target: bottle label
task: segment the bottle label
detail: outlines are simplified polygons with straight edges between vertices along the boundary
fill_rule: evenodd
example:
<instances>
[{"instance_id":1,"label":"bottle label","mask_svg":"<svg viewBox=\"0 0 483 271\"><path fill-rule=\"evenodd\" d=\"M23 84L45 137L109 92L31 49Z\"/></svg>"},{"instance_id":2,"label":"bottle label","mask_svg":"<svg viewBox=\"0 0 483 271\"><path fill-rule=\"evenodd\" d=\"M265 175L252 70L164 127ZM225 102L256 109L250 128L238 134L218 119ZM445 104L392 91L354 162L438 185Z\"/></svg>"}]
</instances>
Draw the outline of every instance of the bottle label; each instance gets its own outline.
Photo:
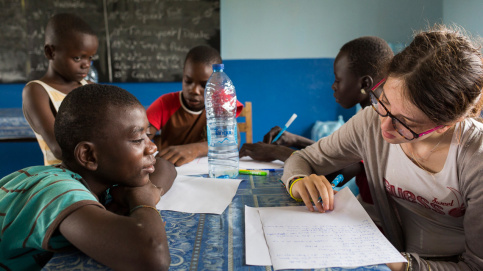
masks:
<instances>
[{"instance_id":1,"label":"bottle label","mask_svg":"<svg viewBox=\"0 0 483 271\"><path fill-rule=\"evenodd\" d=\"M236 124L231 127L214 127L210 129L209 125L207 128L208 145L214 147L219 146L232 145L236 145L238 144L237 139L237 129Z\"/></svg>"},{"instance_id":2,"label":"bottle label","mask_svg":"<svg viewBox=\"0 0 483 271\"><path fill-rule=\"evenodd\" d=\"M218 138L220 136L226 137L230 135L234 135L233 134L231 130L223 129L221 129L215 128L215 134Z\"/></svg>"}]
</instances>

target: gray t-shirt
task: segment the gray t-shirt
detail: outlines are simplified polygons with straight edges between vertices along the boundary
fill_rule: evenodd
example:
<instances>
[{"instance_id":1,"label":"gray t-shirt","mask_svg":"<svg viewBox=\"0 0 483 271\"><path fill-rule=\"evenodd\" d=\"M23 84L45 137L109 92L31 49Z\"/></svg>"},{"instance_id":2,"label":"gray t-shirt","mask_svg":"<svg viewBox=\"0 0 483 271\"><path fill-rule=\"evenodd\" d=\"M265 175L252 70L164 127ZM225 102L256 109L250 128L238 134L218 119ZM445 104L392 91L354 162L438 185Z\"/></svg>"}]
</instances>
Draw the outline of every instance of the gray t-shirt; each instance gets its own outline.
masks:
<instances>
[{"instance_id":1,"label":"gray t-shirt","mask_svg":"<svg viewBox=\"0 0 483 271\"><path fill-rule=\"evenodd\" d=\"M382 139L379 117L370 106L355 115L344 125L331 135L321 139L312 145L295 153L286 161L282 181L287 185L291 178L313 174L325 175L343 168L349 165L363 160L370 190L384 233L390 242L400 251L408 251L407 248L414 248L413 239L404 237L402 226L397 217L395 209L395 202L387 193L383 179L386 175L387 164L390 144ZM456 169L458 190L461 194L461 198L466 209L464 213L462 225L454 229L458 231L464 231L464 240L461 240L461 234L456 235L450 231L443 233L434 234L428 233L424 235L428 242L433 242L435 246L448 246L446 240L454 238L459 240L459 244L464 243L463 250L455 251L461 260L457 263L440 261L427 261L431 266L431 270L483 270L483 225L481 221L483 214L483 124L473 119L465 119L461 124L456 147ZM418 253L410 253L415 259L413 266L414 270L428 270L426 261L421 260ZM404 219L417 219L418 215L409 212ZM427 250L426 255L438 254ZM446 238L440 238L447 233ZM412 244L406 244L409 240Z\"/></svg>"}]
</instances>

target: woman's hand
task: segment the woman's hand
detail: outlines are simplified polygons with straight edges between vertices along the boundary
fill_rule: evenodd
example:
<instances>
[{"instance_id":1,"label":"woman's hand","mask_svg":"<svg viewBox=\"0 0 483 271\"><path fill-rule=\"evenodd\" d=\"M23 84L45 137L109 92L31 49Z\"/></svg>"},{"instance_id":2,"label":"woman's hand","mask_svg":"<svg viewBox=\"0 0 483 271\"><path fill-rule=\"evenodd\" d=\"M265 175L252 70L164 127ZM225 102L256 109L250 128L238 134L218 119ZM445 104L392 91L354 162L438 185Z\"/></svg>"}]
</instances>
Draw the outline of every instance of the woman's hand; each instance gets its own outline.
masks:
<instances>
[{"instance_id":1,"label":"woman's hand","mask_svg":"<svg viewBox=\"0 0 483 271\"><path fill-rule=\"evenodd\" d=\"M320 212L324 212L329 210L333 210L334 206L334 191L331 184L324 176L320 176L314 174L304 177L303 179L296 182L292 187L292 195L296 198L301 198L307 207L310 211L314 211L313 203ZM322 202L319 202L319 196L322 200Z\"/></svg>"}]
</instances>

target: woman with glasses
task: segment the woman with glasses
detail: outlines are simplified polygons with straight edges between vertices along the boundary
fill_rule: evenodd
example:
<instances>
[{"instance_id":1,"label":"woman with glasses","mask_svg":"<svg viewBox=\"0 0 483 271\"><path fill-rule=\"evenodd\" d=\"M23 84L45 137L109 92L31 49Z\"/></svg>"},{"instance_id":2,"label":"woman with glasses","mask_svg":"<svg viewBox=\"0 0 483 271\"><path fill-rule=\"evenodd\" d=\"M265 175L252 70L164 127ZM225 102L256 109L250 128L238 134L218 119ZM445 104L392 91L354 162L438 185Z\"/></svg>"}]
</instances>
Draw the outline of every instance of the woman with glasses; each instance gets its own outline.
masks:
<instances>
[{"instance_id":1,"label":"woman with glasses","mask_svg":"<svg viewBox=\"0 0 483 271\"><path fill-rule=\"evenodd\" d=\"M395 247L403 253L409 263L389 263L390 270L483 270L483 148L483 124L476 119L480 114L482 105L483 69L481 50L461 31L439 26L433 29L417 34L409 46L395 56L386 69L386 78L368 90L373 108L367 107L333 134L294 154L286 162L282 179L293 199L303 200L309 210L314 211L313 203L321 213L334 208L334 194L329 181L323 176L358 161L363 160L375 206L381 220L383 232ZM322 198L323 205L317 201Z\"/></svg>"}]
</instances>

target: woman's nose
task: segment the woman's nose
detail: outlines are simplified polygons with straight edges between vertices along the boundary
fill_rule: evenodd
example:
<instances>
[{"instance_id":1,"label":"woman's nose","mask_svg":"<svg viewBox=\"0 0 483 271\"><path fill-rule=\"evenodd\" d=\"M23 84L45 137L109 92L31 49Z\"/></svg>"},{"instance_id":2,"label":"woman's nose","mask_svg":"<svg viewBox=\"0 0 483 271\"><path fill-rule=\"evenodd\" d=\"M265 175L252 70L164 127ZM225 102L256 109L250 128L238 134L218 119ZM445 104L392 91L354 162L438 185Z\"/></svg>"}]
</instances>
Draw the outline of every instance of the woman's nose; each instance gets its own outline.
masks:
<instances>
[{"instance_id":1,"label":"woman's nose","mask_svg":"<svg viewBox=\"0 0 483 271\"><path fill-rule=\"evenodd\" d=\"M385 117L379 116L381 121L381 126L382 130L389 131L390 131L394 130L394 126L393 126L391 117L387 116Z\"/></svg>"}]
</instances>

